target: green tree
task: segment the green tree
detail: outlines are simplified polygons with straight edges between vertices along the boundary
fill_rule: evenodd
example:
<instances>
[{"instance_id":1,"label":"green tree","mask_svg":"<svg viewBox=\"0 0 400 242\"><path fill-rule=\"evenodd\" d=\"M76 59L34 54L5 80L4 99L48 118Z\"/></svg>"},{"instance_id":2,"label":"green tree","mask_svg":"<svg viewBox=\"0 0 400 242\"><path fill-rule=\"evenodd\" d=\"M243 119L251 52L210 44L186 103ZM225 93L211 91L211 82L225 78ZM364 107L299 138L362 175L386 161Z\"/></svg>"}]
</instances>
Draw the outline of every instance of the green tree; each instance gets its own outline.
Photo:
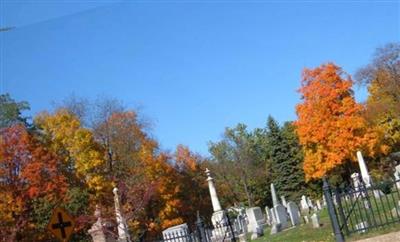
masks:
<instances>
[{"instance_id":1,"label":"green tree","mask_svg":"<svg viewBox=\"0 0 400 242\"><path fill-rule=\"evenodd\" d=\"M291 200L295 200L299 198L305 186L304 175L302 168L303 157L300 144L299 144L298 139L293 126L290 122L286 122L281 129L273 117L269 116L267 123L267 132L269 152L270 167L272 174L272 180L279 195L283 195Z\"/></svg>"},{"instance_id":2,"label":"green tree","mask_svg":"<svg viewBox=\"0 0 400 242\"><path fill-rule=\"evenodd\" d=\"M258 205L264 203L263 198L265 194L264 189L259 187L265 180L266 176L264 167L266 162L257 154L261 151L257 147L260 140L260 136L255 136L253 132L248 132L245 124L239 124L234 128L226 128L222 140L215 143L210 143L209 149L214 163L213 172L217 179L217 185L223 191L228 190L230 194L227 202L231 204L245 201L248 206Z\"/></svg>"},{"instance_id":3,"label":"green tree","mask_svg":"<svg viewBox=\"0 0 400 242\"><path fill-rule=\"evenodd\" d=\"M28 103L24 101L20 102L16 102L9 94L4 94L0 95L0 128L5 128L18 123L25 124L23 125L28 126L28 117L22 116L22 112L30 109L29 105Z\"/></svg>"}]
</instances>

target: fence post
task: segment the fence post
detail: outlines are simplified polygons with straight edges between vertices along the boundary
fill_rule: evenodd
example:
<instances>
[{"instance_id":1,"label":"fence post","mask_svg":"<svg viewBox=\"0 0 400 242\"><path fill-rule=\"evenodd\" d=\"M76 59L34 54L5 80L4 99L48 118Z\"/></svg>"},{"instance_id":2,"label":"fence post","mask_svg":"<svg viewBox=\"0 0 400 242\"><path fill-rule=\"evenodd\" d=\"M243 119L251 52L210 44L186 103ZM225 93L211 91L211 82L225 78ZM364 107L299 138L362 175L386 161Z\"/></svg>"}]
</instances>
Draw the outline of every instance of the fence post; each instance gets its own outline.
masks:
<instances>
[{"instance_id":1,"label":"fence post","mask_svg":"<svg viewBox=\"0 0 400 242\"><path fill-rule=\"evenodd\" d=\"M333 201L329 184L326 178L327 177L323 177L323 190L326 200L328 211L332 226L336 241L337 242L344 242L344 237L340 229L339 224L337 217L336 212Z\"/></svg>"},{"instance_id":2,"label":"fence post","mask_svg":"<svg viewBox=\"0 0 400 242\"><path fill-rule=\"evenodd\" d=\"M346 235L348 235L350 234L349 231L345 215L344 216L343 208L340 195L339 188L336 188L335 195L336 193L335 199L336 197L336 202L339 208L338 207L339 213L339 217L340 215L342 222L343 220L343 227L345 231Z\"/></svg>"},{"instance_id":3,"label":"fence post","mask_svg":"<svg viewBox=\"0 0 400 242\"><path fill-rule=\"evenodd\" d=\"M201 218L198 211L197 210L197 215L196 228L198 236L198 241L201 242L208 242L208 238L206 236L205 228L204 223Z\"/></svg>"},{"instance_id":4,"label":"fence post","mask_svg":"<svg viewBox=\"0 0 400 242\"><path fill-rule=\"evenodd\" d=\"M231 236L232 236L231 240L232 242L236 242L236 239L234 231L232 227L231 220L230 222L229 214L226 214L228 224L230 232L231 232Z\"/></svg>"}]
</instances>

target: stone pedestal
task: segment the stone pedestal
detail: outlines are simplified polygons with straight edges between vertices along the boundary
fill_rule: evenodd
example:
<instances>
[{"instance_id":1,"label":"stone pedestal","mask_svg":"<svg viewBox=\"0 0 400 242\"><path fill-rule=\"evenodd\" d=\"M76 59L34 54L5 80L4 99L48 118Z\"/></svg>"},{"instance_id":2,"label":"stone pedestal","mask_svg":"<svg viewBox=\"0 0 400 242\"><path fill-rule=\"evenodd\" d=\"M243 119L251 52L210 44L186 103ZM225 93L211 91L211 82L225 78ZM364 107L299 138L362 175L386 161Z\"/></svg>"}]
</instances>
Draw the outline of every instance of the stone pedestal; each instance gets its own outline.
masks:
<instances>
[{"instance_id":1,"label":"stone pedestal","mask_svg":"<svg viewBox=\"0 0 400 242\"><path fill-rule=\"evenodd\" d=\"M105 227L102 221L101 214L101 212L99 206L96 206L95 216L97 217L97 220L88 231L89 234L91 235L92 239L93 242L116 242L115 238L113 237L111 233L106 233L105 231Z\"/></svg>"}]
</instances>

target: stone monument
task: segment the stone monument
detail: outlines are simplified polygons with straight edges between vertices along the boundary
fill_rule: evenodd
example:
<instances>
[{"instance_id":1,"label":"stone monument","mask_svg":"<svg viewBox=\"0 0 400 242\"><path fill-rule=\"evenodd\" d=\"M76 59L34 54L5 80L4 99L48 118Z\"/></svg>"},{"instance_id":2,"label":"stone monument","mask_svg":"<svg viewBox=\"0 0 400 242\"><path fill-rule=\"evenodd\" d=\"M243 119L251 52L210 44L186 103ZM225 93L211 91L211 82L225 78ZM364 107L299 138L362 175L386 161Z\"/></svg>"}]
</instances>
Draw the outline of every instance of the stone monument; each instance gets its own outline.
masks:
<instances>
[{"instance_id":1,"label":"stone monument","mask_svg":"<svg viewBox=\"0 0 400 242\"><path fill-rule=\"evenodd\" d=\"M293 202L292 203L291 201L287 203L287 208L290 220L291 220L292 226L296 226L296 225L300 224L300 222L299 209L297 205Z\"/></svg>"},{"instance_id":2,"label":"stone monument","mask_svg":"<svg viewBox=\"0 0 400 242\"><path fill-rule=\"evenodd\" d=\"M118 242L131 242L129 233L128 232L128 228L125 220L122 214L120 207L118 192L118 189L115 187L113 190L114 195L115 211L117 224L118 238Z\"/></svg>"},{"instance_id":3,"label":"stone monument","mask_svg":"<svg viewBox=\"0 0 400 242\"><path fill-rule=\"evenodd\" d=\"M97 205L96 204L95 216L97 219L96 221L88 231L89 234L91 235L92 239L93 242L115 242L117 241L113 238L112 233L106 233L103 222L102 220L100 207Z\"/></svg>"}]
</instances>

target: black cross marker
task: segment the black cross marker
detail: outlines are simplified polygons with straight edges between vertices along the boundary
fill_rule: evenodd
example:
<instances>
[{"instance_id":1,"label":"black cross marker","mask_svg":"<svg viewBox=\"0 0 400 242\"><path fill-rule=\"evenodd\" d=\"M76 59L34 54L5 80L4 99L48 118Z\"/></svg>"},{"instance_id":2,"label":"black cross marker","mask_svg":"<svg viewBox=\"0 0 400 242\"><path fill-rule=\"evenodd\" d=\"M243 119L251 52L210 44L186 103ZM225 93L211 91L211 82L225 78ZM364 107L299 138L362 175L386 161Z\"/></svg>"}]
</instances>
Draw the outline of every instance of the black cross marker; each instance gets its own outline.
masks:
<instances>
[{"instance_id":1,"label":"black cross marker","mask_svg":"<svg viewBox=\"0 0 400 242\"><path fill-rule=\"evenodd\" d=\"M58 214L58 223L54 224L52 224L52 229L60 229L62 238L66 238L66 235L65 228L68 227L72 226L71 222L64 222L62 216L62 215L59 211Z\"/></svg>"}]
</instances>

